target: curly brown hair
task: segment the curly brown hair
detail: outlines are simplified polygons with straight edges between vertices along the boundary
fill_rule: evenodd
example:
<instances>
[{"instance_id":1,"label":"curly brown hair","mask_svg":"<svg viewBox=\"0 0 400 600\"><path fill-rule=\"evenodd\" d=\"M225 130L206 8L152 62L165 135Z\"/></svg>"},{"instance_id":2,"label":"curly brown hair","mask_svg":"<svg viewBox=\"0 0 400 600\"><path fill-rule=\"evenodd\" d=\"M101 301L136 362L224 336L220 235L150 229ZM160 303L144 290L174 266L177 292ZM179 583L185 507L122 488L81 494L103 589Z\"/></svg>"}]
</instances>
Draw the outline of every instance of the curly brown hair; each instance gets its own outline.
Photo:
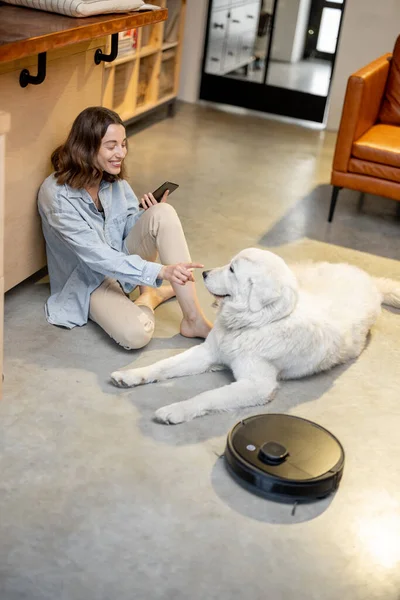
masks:
<instances>
[{"instance_id":1,"label":"curly brown hair","mask_svg":"<svg viewBox=\"0 0 400 600\"><path fill-rule=\"evenodd\" d=\"M105 134L109 125L114 124L125 126L118 114L104 107L89 107L82 111L76 118L65 143L57 148L52 154L51 161L55 171L55 175L58 184L67 184L73 188L80 189L93 184L101 178L110 182L125 178L124 167L122 162L120 174L113 175L99 169L96 163L96 159L101 145L101 141Z\"/></svg>"}]
</instances>

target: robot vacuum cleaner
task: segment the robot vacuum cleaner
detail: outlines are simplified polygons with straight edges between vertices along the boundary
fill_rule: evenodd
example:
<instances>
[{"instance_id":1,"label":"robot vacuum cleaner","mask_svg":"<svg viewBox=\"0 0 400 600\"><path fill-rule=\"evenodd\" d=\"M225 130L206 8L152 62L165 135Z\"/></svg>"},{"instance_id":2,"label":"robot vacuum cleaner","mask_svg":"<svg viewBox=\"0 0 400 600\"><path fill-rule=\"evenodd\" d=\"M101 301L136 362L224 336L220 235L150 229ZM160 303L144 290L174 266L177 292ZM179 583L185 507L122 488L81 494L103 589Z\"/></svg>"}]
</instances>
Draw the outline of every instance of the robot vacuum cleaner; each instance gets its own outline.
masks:
<instances>
[{"instance_id":1,"label":"robot vacuum cleaner","mask_svg":"<svg viewBox=\"0 0 400 600\"><path fill-rule=\"evenodd\" d=\"M324 498L338 489L344 466L344 451L339 441L327 430L312 421L293 416L281 414L264 414L250 417L237 423L229 433L224 455L228 469L239 482L252 491L272 499L294 501L309 501Z\"/></svg>"}]
</instances>

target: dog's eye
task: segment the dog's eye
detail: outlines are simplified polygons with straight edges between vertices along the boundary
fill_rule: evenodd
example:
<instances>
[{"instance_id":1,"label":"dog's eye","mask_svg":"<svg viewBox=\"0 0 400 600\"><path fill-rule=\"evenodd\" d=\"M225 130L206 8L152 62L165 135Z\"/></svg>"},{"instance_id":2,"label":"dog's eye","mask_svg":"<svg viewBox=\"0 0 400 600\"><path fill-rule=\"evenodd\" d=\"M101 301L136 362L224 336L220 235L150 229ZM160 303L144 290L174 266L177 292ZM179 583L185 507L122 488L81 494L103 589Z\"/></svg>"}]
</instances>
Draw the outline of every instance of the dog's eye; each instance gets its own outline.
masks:
<instances>
[{"instance_id":1,"label":"dog's eye","mask_svg":"<svg viewBox=\"0 0 400 600\"><path fill-rule=\"evenodd\" d=\"M230 272L234 273L234 270L231 264L229 268Z\"/></svg>"}]
</instances>

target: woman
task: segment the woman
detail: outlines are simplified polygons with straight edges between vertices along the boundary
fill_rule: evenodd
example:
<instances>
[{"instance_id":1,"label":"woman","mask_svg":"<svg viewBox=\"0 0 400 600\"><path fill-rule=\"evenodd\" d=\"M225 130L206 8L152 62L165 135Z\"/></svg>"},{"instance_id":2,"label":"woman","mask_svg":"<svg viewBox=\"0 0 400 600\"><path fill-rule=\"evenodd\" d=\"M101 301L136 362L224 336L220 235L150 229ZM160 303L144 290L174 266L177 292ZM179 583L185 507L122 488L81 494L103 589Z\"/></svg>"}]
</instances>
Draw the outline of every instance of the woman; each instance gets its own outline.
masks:
<instances>
[{"instance_id":1,"label":"woman","mask_svg":"<svg viewBox=\"0 0 400 600\"><path fill-rule=\"evenodd\" d=\"M70 328L86 324L89 318L102 327L114 340L127 349L141 348L149 342L154 332L154 309L162 302L176 295L183 313L180 329L181 334L188 337L206 337L211 328L198 303L192 269L204 266L192 263L180 221L173 207L166 203L168 192L158 204L151 194L145 194L139 207L138 199L124 178L124 160L128 151L125 128L119 116L114 112L102 107L90 107L80 113L74 122L66 142L52 154L54 172L43 183L39 191L38 202L46 244L51 293L46 305L46 317L50 323ZM127 295L139 284L140 295L133 303ZM160 288L163 279L170 283ZM162 264L156 263L157 252Z\"/></svg>"}]
</instances>

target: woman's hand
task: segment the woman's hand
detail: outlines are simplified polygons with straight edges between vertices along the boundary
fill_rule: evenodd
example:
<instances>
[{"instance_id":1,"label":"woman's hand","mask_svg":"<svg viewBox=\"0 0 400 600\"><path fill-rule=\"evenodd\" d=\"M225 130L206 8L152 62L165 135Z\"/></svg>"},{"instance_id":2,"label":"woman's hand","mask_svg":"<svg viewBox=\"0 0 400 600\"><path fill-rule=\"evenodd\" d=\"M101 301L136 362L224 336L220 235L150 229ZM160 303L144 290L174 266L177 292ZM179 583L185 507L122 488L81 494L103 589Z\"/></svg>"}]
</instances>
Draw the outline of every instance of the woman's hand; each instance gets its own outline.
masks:
<instances>
[{"instance_id":1,"label":"woman's hand","mask_svg":"<svg viewBox=\"0 0 400 600\"><path fill-rule=\"evenodd\" d=\"M166 280L173 284L185 285L189 281L194 282L194 278L192 272L194 268L203 268L204 265L197 263L178 263L178 264L163 266L160 271L158 277Z\"/></svg>"},{"instance_id":2,"label":"woman's hand","mask_svg":"<svg viewBox=\"0 0 400 600\"><path fill-rule=\"evenodd\" d=\"M152 193L147 193L149 194L144 194L139 203L139 207L144 209L145 210L146 210L152 206L158 204L157 200L154 197ZM167 190L162 197L163 198L159 201L162 203L167 201L169 190Z\"/></svg>"}]
</instances>

